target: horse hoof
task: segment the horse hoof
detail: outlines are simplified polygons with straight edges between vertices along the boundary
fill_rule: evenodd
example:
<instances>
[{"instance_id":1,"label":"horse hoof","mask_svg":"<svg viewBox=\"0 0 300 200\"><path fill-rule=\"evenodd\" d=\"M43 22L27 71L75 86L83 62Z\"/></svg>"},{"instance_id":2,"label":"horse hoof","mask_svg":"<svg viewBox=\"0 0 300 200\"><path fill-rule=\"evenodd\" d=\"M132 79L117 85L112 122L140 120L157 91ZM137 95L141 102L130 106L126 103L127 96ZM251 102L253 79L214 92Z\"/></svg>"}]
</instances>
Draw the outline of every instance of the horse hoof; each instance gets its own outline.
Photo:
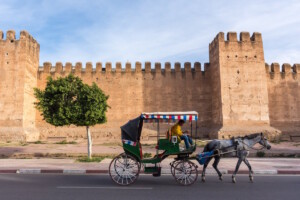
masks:
<instances>
[{"instance_id":1,"label":"horse hoof","mask_svg":"<svg viewBox=\"0 0 300 200\"><path fill-rule=\"evenodd\" d=\"M223 181L223 177L221 176L219 176L219 180L222 181Z\"/></svg>"},{"instance_id":2,"label":"horse hoof","mask_svg":"<svg viewBox=\"0 0 300 200\"><path fill-rule=\"evenodd\" d=\"M202 182L205 182L205 177L202 177Z\"/></svg>"},{"instance_id":3,"label":"horse hoof","mask_svg":"<svg viewBox=\"0 0 300 200\"><path fill-rule=\"evenodd\" d=\"M234 183L236 183L236 180L234 176L232 179L233 184Z\"/></svg>"},{"instance_id":4,"label":"horse hoof","mask_svg":"<svg viewBox=\"0 0 300 200\"><path fill-rule=\"evenodd\" d=\"M253 182L253 177L252 176L248 177L250 178L250 182L254 183Z\"/></svg>"}]
</instances>

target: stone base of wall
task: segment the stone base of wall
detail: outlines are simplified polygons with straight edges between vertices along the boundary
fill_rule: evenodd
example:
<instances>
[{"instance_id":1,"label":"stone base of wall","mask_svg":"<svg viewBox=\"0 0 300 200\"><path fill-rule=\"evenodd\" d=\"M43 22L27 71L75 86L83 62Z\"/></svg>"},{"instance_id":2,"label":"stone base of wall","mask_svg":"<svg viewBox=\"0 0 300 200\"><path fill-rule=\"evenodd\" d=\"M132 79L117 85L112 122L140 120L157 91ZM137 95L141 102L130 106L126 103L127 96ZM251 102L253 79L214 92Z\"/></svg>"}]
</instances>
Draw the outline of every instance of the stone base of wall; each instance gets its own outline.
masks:
<instances>
[{"instance_id":1,"label":"stone base of wall","mask_svg":"<svg viewBox=\"0 0 300 200\"><path fill-rule=\"evenodd\" d=\"M43 127L38 127L38 129L40 133L40 139L43 140L65 140L63 139L71 140L75 140L86 139L87 137L86 131L86 127L66 126L62 127L46 126L41 126ZM121 140L121 130L120 128L123 124L116 123L118 124L101 125L90 127L90 130L92 135L92 139L98 141L102 141L105 143L116 142L120 142ZM156 129L154 130L150 128L144 128L143 131L141 138L144 141L156 140L157 139L151 136L156 136Z\"/></svg>"},{"instance_id":2,"label":"stone base of wall","mask_svg":"<svg viewBox=\"0 0 300 200\"><path fill-rule=\"evenodd\" d=\"M288 126L275 126L275 128L281 131L281 135L280 139L284 141L292 141L296 142L300 141L300 126L298 125L292 125Z\"/></svg>"},{"instance_id":3,"label":"stone base of wall","mask_svg":"<svg viewBox=\"0 0 300 200\"><path fill-rule=\"evenodd\" d=\"M234 136L241 136L249 134L262 132L271 140L300 141L300 127L296 126L290 126L286 127L282 126L278 127L273 127L265 125L255 126L254 125L248 126L242 126L232 125L230 126L222 126L210 128L204 127L198 127L198 132L197 137L200 138L221 139L227 139ZM40 126L35 129L33 128L11 127L0 127L0 141L4 142L11 141L26 141L28 142L40 140L49 140L53 139L60 140L68 139L69 140L86 139L86 127L67 126L63 127L45 126ZM113 123L91 127L91 131L93 140L102 141L105 143L116 142L121 142L121 131L120 127L125 123L121 123ZM143 128L141 139L144 142L155 142L157 138L157 126L154 122L153 124L145 124ZM161 125L160 136L164 137L166 130L172 126L172 124L164 124L166 125ZM189 130L189 127L183 127L184 130ZM194 129L192 133L196 133Z\"/></svg>"},{"instance_id":4,"label":"stone base of wall","mask_svg":"<svg viewBox=\"0 0 300 200\"><path fill-rule=\"evenodd\" d=\"M255 125L249 126L237 126L230 125L232 126L224 126L217 128L212 128L208 136L212 139L228 139L234 136L235 137L240 136L244 136L248 134L258 133L262 132L268 139L272 141L281 139L282 131L273 127L267 125L253 126Z\"/></svg>"},{"instance_id":5,"label":"stone base of wall","mask_svg":"<svg viewBox=\"0 0 300 200\"><path fill-rule=\"evenodd\" d=\"M39 132L36 128L32 128L14 127L0 127L0 141L4 142L11 141L18 142L20 141L24 142L24 141L28 142L35 141L39 140Z\"/></svg>"}]
</instances>

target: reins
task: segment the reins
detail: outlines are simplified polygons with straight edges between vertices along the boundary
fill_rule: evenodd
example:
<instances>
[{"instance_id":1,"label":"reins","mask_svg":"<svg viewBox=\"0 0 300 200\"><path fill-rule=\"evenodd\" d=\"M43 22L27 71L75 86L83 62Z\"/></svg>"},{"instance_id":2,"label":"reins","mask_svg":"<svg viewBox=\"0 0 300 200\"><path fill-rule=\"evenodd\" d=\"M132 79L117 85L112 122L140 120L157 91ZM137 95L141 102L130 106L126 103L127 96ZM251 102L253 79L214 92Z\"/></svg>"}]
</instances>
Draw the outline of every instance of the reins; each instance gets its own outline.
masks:
<instances>
[{"instance_id":1,"label":"reins","mask_svg":"<svg viewBox=\"0 0 300 200\"><path fill-rule=\"evenodd\" d=\"M258 151L262 150L263 149L267 147L263 146L260 148L256 148L252 147L247 144L243 142L243 141L242 139L242 143L251 149Z\"/></svg>"}]
</instances>

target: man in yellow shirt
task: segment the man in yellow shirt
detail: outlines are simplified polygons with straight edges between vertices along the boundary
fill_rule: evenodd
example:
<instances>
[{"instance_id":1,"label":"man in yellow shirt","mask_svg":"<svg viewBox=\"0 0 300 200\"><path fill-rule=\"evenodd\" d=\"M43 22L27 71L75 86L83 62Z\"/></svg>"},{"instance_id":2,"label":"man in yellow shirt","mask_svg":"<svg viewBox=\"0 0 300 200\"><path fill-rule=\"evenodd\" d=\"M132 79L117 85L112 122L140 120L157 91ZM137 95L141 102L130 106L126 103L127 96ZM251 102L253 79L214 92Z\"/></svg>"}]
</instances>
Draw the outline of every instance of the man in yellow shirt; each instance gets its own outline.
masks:
<instances>
[{"instance_id":1,"label":"man in yellow shirt","mask_svg":"<svg viewBox=\"0 0 300 200\"><path fill-rule=\"evenodd\" d=\"M181 128L185 122L184 120L179 120L171 129L172 136L177 136L178 141L181 142L181 140L184 140L186 148L187 149L191 146L189 145L193 145L193 142L191 138L185 134L182 133L187 133L189 132L187 131L182 132L182 129Z\"/></svg>"}]
</instances>

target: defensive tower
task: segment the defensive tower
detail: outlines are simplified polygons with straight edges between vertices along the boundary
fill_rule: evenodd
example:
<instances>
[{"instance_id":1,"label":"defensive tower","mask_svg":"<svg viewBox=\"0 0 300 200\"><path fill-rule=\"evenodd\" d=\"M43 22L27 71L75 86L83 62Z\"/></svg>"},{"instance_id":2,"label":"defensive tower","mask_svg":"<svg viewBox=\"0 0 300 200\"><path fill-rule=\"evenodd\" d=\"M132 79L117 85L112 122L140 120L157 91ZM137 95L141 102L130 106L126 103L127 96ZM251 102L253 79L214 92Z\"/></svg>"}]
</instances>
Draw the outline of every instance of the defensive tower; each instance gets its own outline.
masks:
<instances>
[{"instance_id":1,"label":"defensive tower","mask_svg":"<svg viewBox=\"0 0 300 200\"><path fill-rule=\"evenodd\" d=\"M225 135L230 135L241 134L246 132L261 131L269 127L269 118L268 97L267 80L265 74L265 64L262 37L260 33L255 33L250 37L249 32L241 32L238 41L236 32L227 32L227 40L224 39L224 33L220 32L210 44L209 49L210 68L212 76L212 115L213 126L217 129L211 132L211 137L221 137ZM254 129L248 128L252 126Z\"/></svg>"},{"instance_id":2,"label":"defensive tower","mask_svg":"<svg viewBox=\"0 0 300 200\"><path fill-rule=\"evenodd\" d=\"M21 31L19 40L16 39L15 31L9 30L6 34L6 38L4 38L4 33L0 31L0 88L0 95L1 99L0 104L0 140L4 139L13 141L18 140L36 140L38 137L38 133L35 127L35 109L33 104L35 100L33 93L33 88L37 86L37 73L39 62L39 45L27 31Z\"/></svg>"}]
</instances>

